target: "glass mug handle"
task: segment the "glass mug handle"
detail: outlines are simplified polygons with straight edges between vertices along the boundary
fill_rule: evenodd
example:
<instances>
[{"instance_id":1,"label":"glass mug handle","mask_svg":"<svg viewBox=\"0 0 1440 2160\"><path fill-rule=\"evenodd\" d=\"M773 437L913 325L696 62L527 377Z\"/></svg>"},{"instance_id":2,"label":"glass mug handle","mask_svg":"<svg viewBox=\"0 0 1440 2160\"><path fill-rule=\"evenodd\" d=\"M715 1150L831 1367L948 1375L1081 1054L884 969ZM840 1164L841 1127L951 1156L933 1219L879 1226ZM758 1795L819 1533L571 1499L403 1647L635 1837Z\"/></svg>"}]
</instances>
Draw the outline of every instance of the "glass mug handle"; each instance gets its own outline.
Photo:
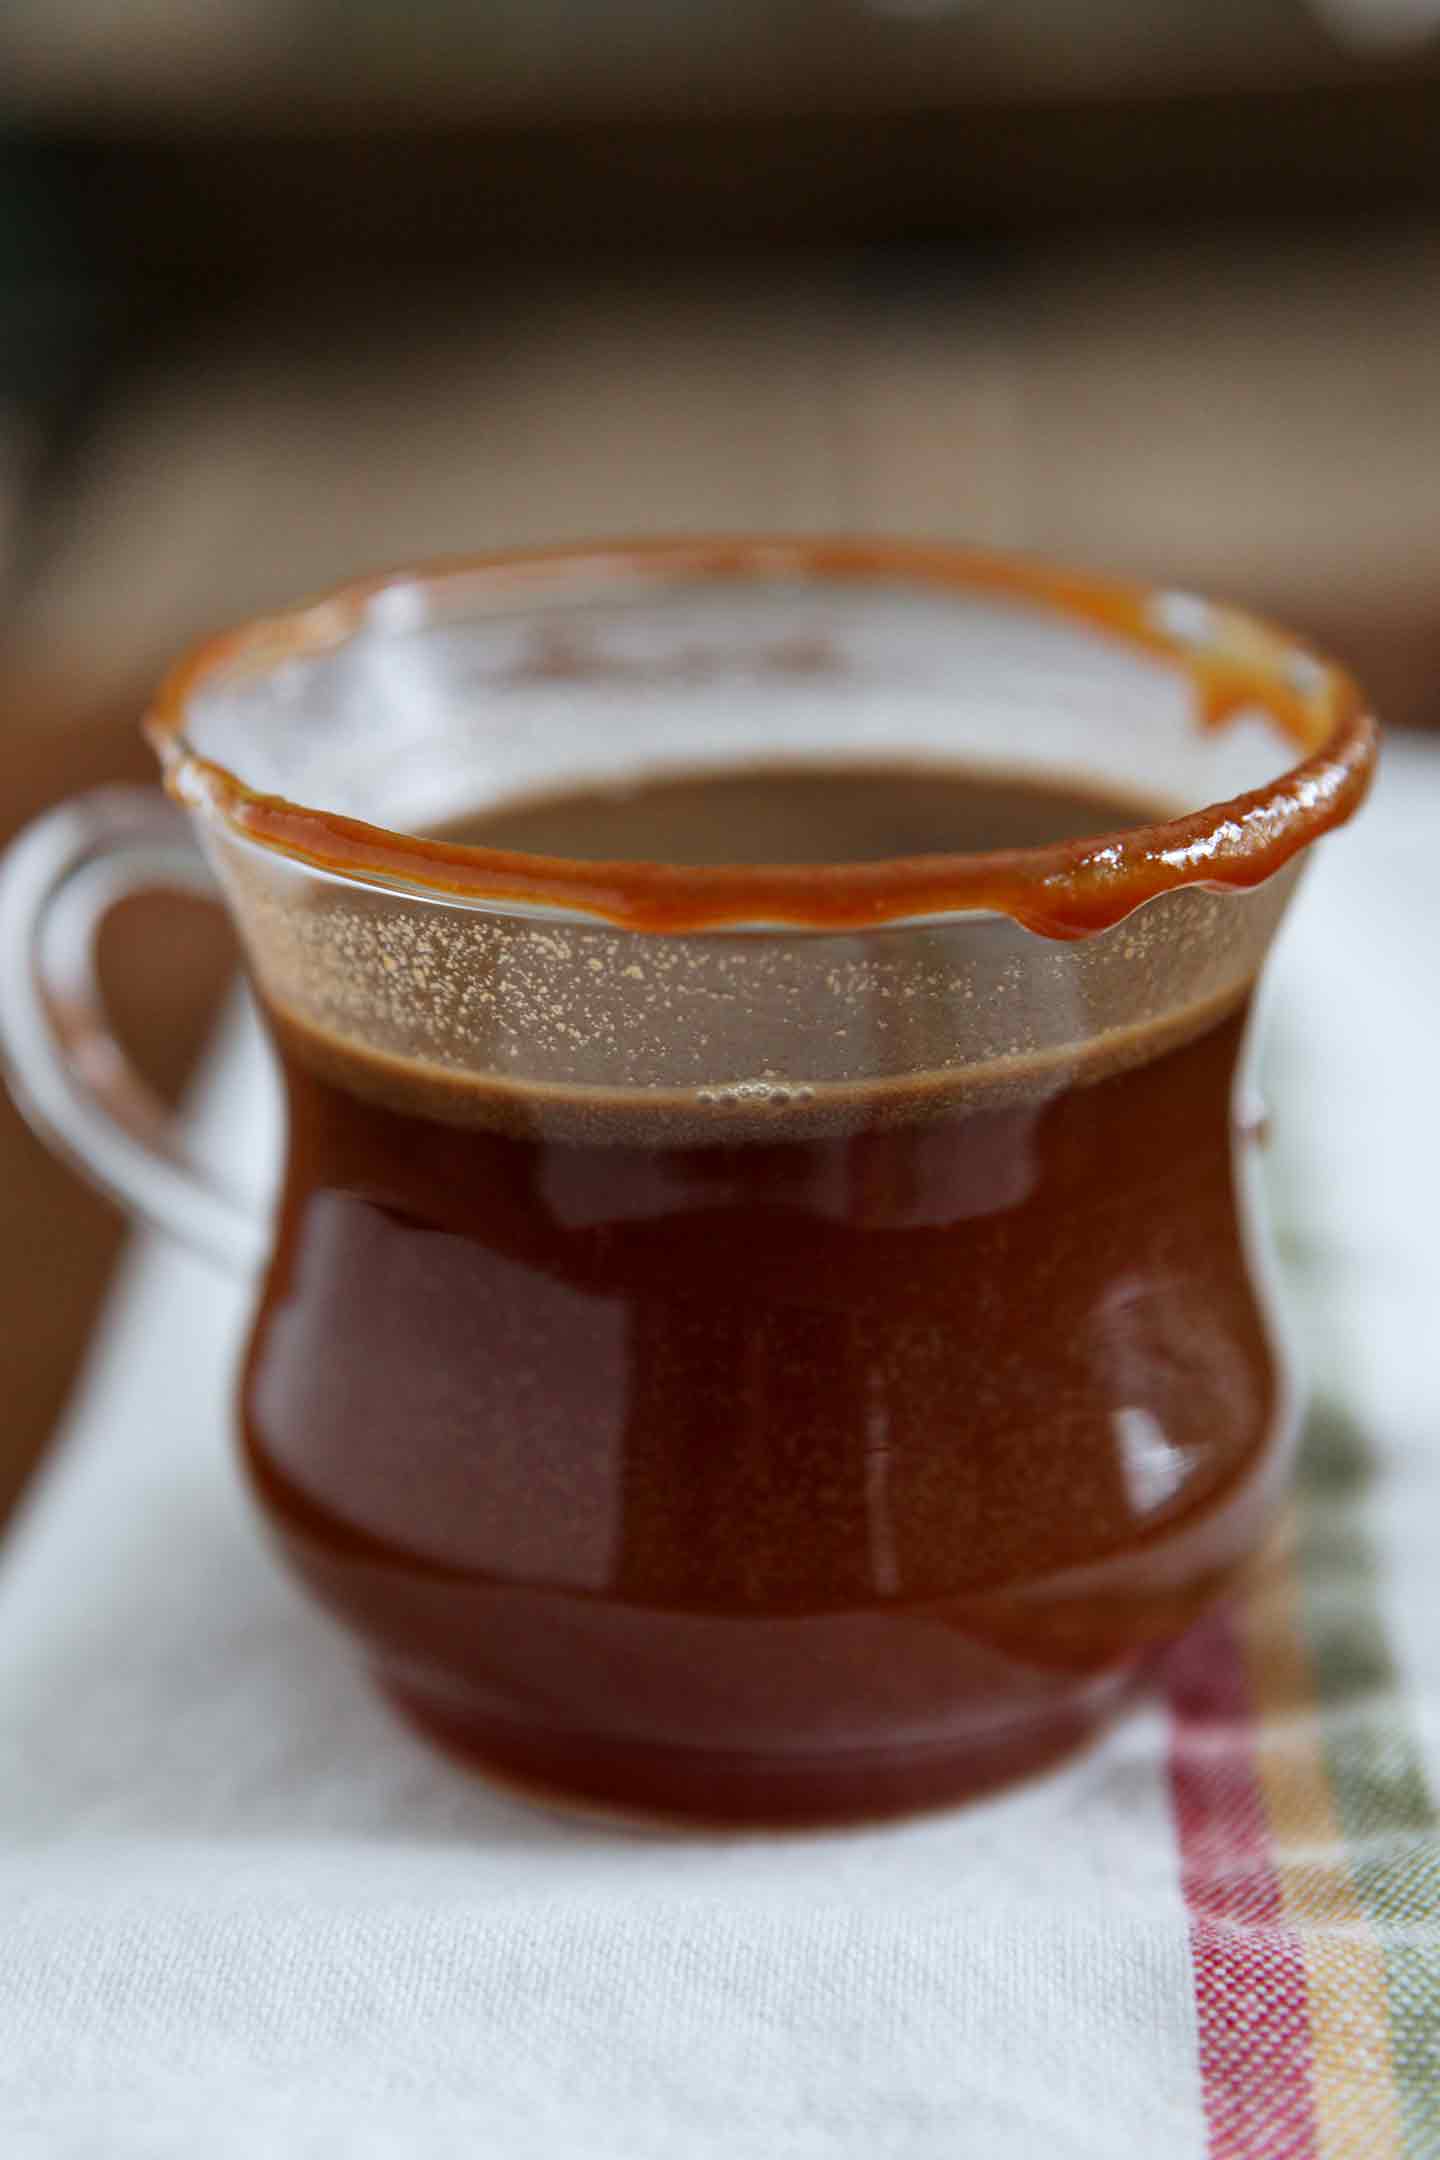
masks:
<instances>
[{"instance_id":1,"label":"glass mug handle","mask_svg":"<svg viewBox=\"0 0 1440 2160\"><path fill-rule=\"evenodd\" d=\"M109 1025L94 965L97 933L110 910L131 892L169 890L217 898L217 888L180 810L154 788L102 788L57 806L25 829L0 861L0 1061L17 1105L40 1136L119 1203L230 1272L250 1272L263 1256L266 1235L257 1213L189 1155L181 1124L138 1075Z\"/></svg>"}]
</instances>

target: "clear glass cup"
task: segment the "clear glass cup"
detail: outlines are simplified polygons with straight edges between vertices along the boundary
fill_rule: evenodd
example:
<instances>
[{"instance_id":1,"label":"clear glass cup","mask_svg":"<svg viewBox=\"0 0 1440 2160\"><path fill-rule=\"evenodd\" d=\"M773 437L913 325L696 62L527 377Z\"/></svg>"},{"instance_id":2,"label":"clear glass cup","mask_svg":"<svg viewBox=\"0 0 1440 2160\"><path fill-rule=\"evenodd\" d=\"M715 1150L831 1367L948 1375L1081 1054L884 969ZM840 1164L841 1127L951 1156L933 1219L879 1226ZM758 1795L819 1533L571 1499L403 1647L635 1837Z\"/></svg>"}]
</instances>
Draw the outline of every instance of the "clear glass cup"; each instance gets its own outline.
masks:
<instances>
[{"instance_id":1,"label":"clear glass cup","mask_svg":"<svg viewBox=\"0 0 1440 2160\"><path fill-rule=\"evenodd\" d=\"M15 1093L53 1143L123 1202L231 1268L268 1262L239 1399L247 1465L269 1529L406 1714L452 1751L539 1796L628 1815L752 1824L856 1819L945 1802L1041 1764L1078 1740L1243 1566L1265 1532L1291 1456L1295 1401L1256 1259L1237 1109L1251 993L1311 842L1356 808L1372 770L1375 732L1349 679L1292 640L1230 610L955 548L772 538L623 544L459 563L372 580L209 644L170 677L148 722L173 796L112 790L58 808L15 843L0 877L0 1032ZM531 792L772 763L915 763L1078 782L1164 807L1158 821L1009 853L765 867L736 858L705 867L511 855L433 837L451 820ZM96 924L126 890L214 882L231 912L288 1087L288 1169L273 1231L253 1219L148 1098L106 1025L90 961Z\"/></svg>"}]
</instances>

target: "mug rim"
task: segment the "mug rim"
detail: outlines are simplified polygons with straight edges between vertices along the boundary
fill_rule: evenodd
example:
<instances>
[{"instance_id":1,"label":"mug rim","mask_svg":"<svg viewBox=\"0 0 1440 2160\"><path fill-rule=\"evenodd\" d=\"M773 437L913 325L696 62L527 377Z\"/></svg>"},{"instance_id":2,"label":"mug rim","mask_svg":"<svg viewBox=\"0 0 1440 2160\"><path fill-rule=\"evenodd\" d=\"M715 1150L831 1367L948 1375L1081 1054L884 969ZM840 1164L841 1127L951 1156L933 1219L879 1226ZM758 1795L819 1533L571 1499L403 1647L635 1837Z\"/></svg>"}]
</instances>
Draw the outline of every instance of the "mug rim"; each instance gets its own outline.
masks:
<instances>
[{"instance_id":1,"label":"mug rim","mask_svg":"<svg viewBox=\"0 0 1440 2160\"><path fill-rule=\"evenodd\" d=\"M199 642L166 673L144 722L171 793L187 807L217 815L243 839L330 875L428 898L673 934L750 929L845 931L980 914L1004 914L1032 931L1066 940L1113 926L1151 898L1188 887L1242 892L1263 882L1360 806L1374 773L1378 727L1352 675L1296 637L1246 612L1162 587L1060 568L1038 559L944 542L775 534L613 540L440 558L345 581L324 594ZM372 623L376 601L406 589L519 603L570 586L621 591L639 577L655 584L887 582L923 590L1005 597L1081 623L1178 664L1195 693L1195 726L1212 729L1255 707L1305 753L1263 786L1183 815L1072 841L1009 850L912 856L874 862L688 865L550 857L404 833L258 791L192 745L186 732L192 699L225 672L266 672L294 657L339 646Z\"/></svg>"}]
</instances>

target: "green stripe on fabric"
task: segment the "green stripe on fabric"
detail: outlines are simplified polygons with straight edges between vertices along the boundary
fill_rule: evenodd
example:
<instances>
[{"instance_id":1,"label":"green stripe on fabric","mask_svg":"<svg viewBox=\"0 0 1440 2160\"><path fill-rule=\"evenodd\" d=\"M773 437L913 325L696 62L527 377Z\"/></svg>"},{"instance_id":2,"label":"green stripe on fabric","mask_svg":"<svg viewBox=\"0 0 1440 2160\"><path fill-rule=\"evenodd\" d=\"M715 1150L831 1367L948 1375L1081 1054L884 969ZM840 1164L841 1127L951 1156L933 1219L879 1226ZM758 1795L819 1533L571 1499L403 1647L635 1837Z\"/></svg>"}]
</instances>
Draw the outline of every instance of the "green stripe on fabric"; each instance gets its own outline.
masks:
<instances>
[{"instance_id":1,"label":"green stripe on fabric","mask_svg":"<svg viewBox=\"0 0 1440 2160\"><path fill-rule=\"evenodd\" d=\"M1422 2160L1440 2156L1440 1846L1437 1842L1437 1810L1380 1608L1380 1564L1367 1517L1375 1466L1361 1427L1334 1401L1317 1403L1308 1421L1301 1461L1297 1555L1303 1624L1317 1682L1322 1749L1356 1898L1366 1915L1384 1957L1393 2056L1407 2152Z\"/></svg>"}]
</instances>

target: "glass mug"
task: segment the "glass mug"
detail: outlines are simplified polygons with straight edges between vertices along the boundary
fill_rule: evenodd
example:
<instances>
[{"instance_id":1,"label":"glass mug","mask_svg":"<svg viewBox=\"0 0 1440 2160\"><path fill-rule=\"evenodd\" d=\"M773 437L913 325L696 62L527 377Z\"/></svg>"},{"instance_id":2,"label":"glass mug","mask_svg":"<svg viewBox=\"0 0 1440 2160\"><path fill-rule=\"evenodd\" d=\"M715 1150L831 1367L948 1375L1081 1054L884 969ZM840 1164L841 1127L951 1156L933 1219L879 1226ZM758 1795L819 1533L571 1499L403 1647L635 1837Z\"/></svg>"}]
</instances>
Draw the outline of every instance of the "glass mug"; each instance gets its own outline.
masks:
<instances>
[{"instance_id":1,"label":"glass mug","mask_svg":"<svg viewBox=\"0 0 1440 2160\"><path fill-rule=\"evenodd\" d=\"M289 1162L240 1396L245 1458L267 1524L297 1572L360 1642L390 1698L441 1745L539 1798L624 1815L748 1825L850 1820L944 1803L1050 1761L1080 1738L1236 1575L1265 1533L1292 1451L1295 1404L1254 1254L1237 1099L1251 992L1311 841L1355 809L1372 770L1375 732L1348 678L1278 632L1204 603L940 546L774 538L620 544L463 562L369 581L209 644L168 679L147 725L186 821L158 794L106 791L51 812L10 851L0 902L0 1015L14 1086L42 1131L121 1200L233 1267L259 1260L262 1228L186 1155L106 1030L88 954L104 909L133 887L219 882L287 1082ZM1163 809L1157 820L1008 851L829 863L745 861L745 834L701 865L530 854L432 837L460 814L563 785L602 789L729 769L867 770L877 763L1099 787Z\"/></svg>"}]
</instances>

